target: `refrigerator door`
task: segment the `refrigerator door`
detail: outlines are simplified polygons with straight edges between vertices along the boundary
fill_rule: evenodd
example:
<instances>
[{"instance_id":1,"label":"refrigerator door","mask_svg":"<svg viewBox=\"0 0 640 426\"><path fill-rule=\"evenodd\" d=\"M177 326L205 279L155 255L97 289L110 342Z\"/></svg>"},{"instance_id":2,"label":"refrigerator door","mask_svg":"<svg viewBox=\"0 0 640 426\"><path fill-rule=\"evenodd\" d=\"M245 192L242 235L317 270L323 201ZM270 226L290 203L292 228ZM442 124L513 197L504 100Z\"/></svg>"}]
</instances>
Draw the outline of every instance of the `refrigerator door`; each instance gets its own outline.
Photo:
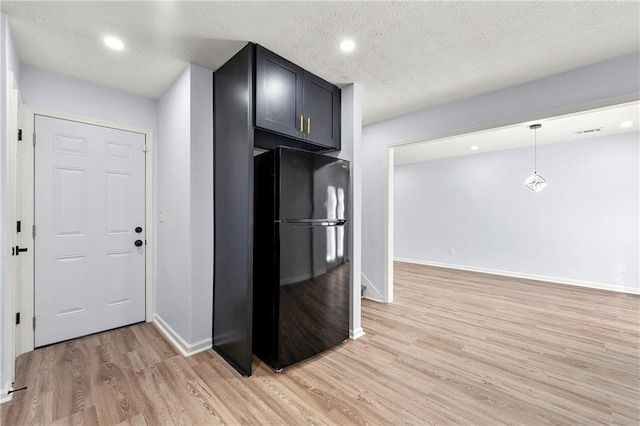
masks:
<instances>
[{"instance_id":1,"label":"refrigerator door","mask_svg":"<svg viewBox=\"0 0 640 426\"><path fill-rule=\"evenodd\" d=\"M278 210L276 214L276 219L284 220L297 219L318 219L341 220L348 219L349 179L349 161L299 150L280 148L278 161L279 177L277 184Z\"/></svg>"},{"instance_id":2,"label":"refrigerator door","mask_svg":"<svg viewBox=\"0 0 640 426\"><path fill-rule=\"evenodd\" d=\"M349 258L348 247L349 223L344 221L277 222L278 233L280 241L279 257L280 283L278 362L277 368L282 368L308 358L342 342L348 338L349 318Z\"/></svg>"}]
</instances>

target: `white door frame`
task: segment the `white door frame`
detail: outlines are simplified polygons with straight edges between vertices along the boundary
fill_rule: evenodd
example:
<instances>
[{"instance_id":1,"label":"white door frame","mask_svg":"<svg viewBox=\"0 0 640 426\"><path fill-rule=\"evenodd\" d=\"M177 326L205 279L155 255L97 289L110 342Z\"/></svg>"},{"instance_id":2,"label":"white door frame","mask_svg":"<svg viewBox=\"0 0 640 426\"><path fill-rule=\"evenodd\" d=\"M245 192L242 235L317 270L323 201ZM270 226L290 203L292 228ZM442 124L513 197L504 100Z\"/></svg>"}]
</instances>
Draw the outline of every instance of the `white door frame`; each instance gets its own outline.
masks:
<instances>
[{"instance_id":1,"label":"white door frame","mask_svg":"<svg viewBox=\"0 0 640 426\"><path fill-rule=\"evenodd\" d=\"M543 120L563 115L582 113L589 110L619 105L640 100L640 93L609 98L598 101L556 109L541 113L527 115L508 120L504 120L429 137L391 143L386 147L385 158L385 183L383 205L384 216L383 220L384 224L384 267L383 302L388 303L393 302L394 260L394 170L395 163L394 159L395 149L403 146L441 141L475 133L480 134L495 130L499 128L514 126L529 122Z\"/></svg>"},{"instance_id":2,"label":"white door frame","mask_svg":"<svg viewBox=\"0 0 640 426\"><path fill-rule=\"evenodd\" d=\"M145 232L147 241L145 255L145 317L147 322L152 322L155 309L153 302L153 254L155 245L153 222L153 163L154 147L153 130L87 117L58 112L31 106L22 106L21 111L21 126L23 134L23 141L20 146L19 169L22 185L23 196L22 213L22 222L23 230L31 230L34 223L34 196L35 192L34 183L34 150L33 139L35 120L35 115L40 115L121 130L144 134L146 143L145 169ZM16 339L20 346L16 348L16 356L34 349L34 331L31 321L35 314L34 297L34 240L29 246L30 255L24 258L22 272L22 286L18 291L20 296L15 311L21 313L21 327L19 331L20 335Z\"/></svg>"},{"instance_id":3,"label":"white door frame","mask_svg":"<svg viewBox=\"0 0 640 426\"><path fill-rule=\"evenodd\" d=\"M16 161L18 146L18 125L19 91L13 72L9 72L9 83L7 96L9 104L7 114L7 129L10 135L7 141L6 153L7 155L6 162L8 166L7 175L7 187L8 191L6 200L8 204L4 226L8 235L7 239L13 249L17 245L22 245L16 231L17 209L16 205L17 195L16 189L18 174ZM8 381L13 383L15 376L16 342L15 315L14 308L17 298L16 278L18 273L16 259L13 255L7 258L7 274L8 280L6 300L1 301L4 305L2 311L6 314L2 321L8 325L6 339L7 345L6 362L10 364ZM1 389L6 384L2 383L0 387L0 393L4 394L9 389Z\"/></svg>"}]
</instances>

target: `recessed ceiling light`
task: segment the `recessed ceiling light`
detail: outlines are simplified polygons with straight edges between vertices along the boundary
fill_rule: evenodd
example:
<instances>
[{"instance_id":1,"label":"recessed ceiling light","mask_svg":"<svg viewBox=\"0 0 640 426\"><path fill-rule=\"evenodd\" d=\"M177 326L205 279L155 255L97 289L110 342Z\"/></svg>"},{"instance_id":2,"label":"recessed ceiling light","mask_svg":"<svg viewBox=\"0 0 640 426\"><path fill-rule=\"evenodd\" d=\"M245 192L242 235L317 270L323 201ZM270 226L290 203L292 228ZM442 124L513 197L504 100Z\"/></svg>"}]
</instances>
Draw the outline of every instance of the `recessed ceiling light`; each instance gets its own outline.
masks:
<instances>
[{"instance_id":1,"label":"recessed ceiling light","mask_svg":"<svg viewBox=\"0 0 640 426\"><path fill-rule=\"evenodd\" d=\"M480 147L476 145L472 145L474 146L471 146L471 150L474 151L478 150L479 148Z\"/></svg>"},{"instance_id":2,"label":"recessed ceiling light","mask_svg":"<svg viewBox=\"0 0 640 426\"><path fill-rule=\"evenodd\" d=\"M633 126L633 122L629 121L626 121L621 123L620 127L625 128L627 128Z\"/></svg>"},{"instance_id":3,"label":"recessed ceiling light","mask_svg":"<svg viewBox=\"0 0 640 426\"><path fill-rule=\"evenodd\" d=\"M348 52L352 51L355 47L355 42L351 40L345 40L340 43L340 47L342 51Z\"/></svg>"},{"instance_id":4,"label":"recessed ceiling light","mask_svg":"<svg viewBox=\"0 0 640 426\"><path fill-rule=\"evenodd\" d=\"M114 50L121 50L125 47L124 46L123 42L119 39L115 37L112 36L108 36L104 38L104 43L110 48Z\"/></svg>"}]
</instances>

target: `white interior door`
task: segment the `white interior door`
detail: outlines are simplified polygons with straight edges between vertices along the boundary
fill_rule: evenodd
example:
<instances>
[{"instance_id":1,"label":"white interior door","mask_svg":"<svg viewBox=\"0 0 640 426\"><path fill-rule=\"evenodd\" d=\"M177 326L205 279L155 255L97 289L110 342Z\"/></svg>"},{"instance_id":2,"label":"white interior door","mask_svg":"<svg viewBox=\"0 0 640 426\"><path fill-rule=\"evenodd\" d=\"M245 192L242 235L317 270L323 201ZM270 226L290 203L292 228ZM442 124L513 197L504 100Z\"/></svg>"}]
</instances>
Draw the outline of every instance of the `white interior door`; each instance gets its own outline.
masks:
<instances>
[{"instance_id":1,"label":"white interior door","mask_svg":"<svg viewBox=\"0 0 640 426\"><path fill-rule=\"evenodd\" d=\"M143 134L44 116L35 115L36 146L35 151L35 223L36 227L35 248L35 347L41 346L145 320L145 159Z\"/></svg>"}]
</instances>

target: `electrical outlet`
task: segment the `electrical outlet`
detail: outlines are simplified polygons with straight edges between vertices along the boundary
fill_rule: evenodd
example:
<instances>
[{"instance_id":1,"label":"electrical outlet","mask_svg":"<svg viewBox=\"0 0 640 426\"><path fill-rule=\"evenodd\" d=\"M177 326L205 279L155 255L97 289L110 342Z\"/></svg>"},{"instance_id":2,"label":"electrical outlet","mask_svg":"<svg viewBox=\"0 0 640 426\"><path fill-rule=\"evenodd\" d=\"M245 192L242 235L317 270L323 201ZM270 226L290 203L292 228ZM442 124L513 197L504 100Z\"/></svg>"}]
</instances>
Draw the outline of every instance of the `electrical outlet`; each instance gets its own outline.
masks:
<instances>
[{"instance_id":1,"label":"electrical outlet","mask_svg":"<svg viewBox=\"0 0 640 426\"><path fill-rule=\"evenodd\" d=\"M165 220L165 210L163 209L159 209L158 216L159 223L160 222L164 222Z\"/></svg>"},{"instance_id":2,"label":"electrical outlet","mask_svg":"<svg viewBox=\"0 0 640 426\"><path fill-rule=\"evenodd\" d=\"M449 248L449 255L454 255L455 253L455 252L454 248Z\"/></svg>"},{"instance_id":3,"label":"electrical outlet","mask_svg":"<svg viewBox=\"0 0 640 426\"><path fill-rule=\"evenodd\" d=\"M621 265L620 263L620 272L624 274L625 272L626 274L626 266L623 262Z\"/></svg>"}]
</instances>

